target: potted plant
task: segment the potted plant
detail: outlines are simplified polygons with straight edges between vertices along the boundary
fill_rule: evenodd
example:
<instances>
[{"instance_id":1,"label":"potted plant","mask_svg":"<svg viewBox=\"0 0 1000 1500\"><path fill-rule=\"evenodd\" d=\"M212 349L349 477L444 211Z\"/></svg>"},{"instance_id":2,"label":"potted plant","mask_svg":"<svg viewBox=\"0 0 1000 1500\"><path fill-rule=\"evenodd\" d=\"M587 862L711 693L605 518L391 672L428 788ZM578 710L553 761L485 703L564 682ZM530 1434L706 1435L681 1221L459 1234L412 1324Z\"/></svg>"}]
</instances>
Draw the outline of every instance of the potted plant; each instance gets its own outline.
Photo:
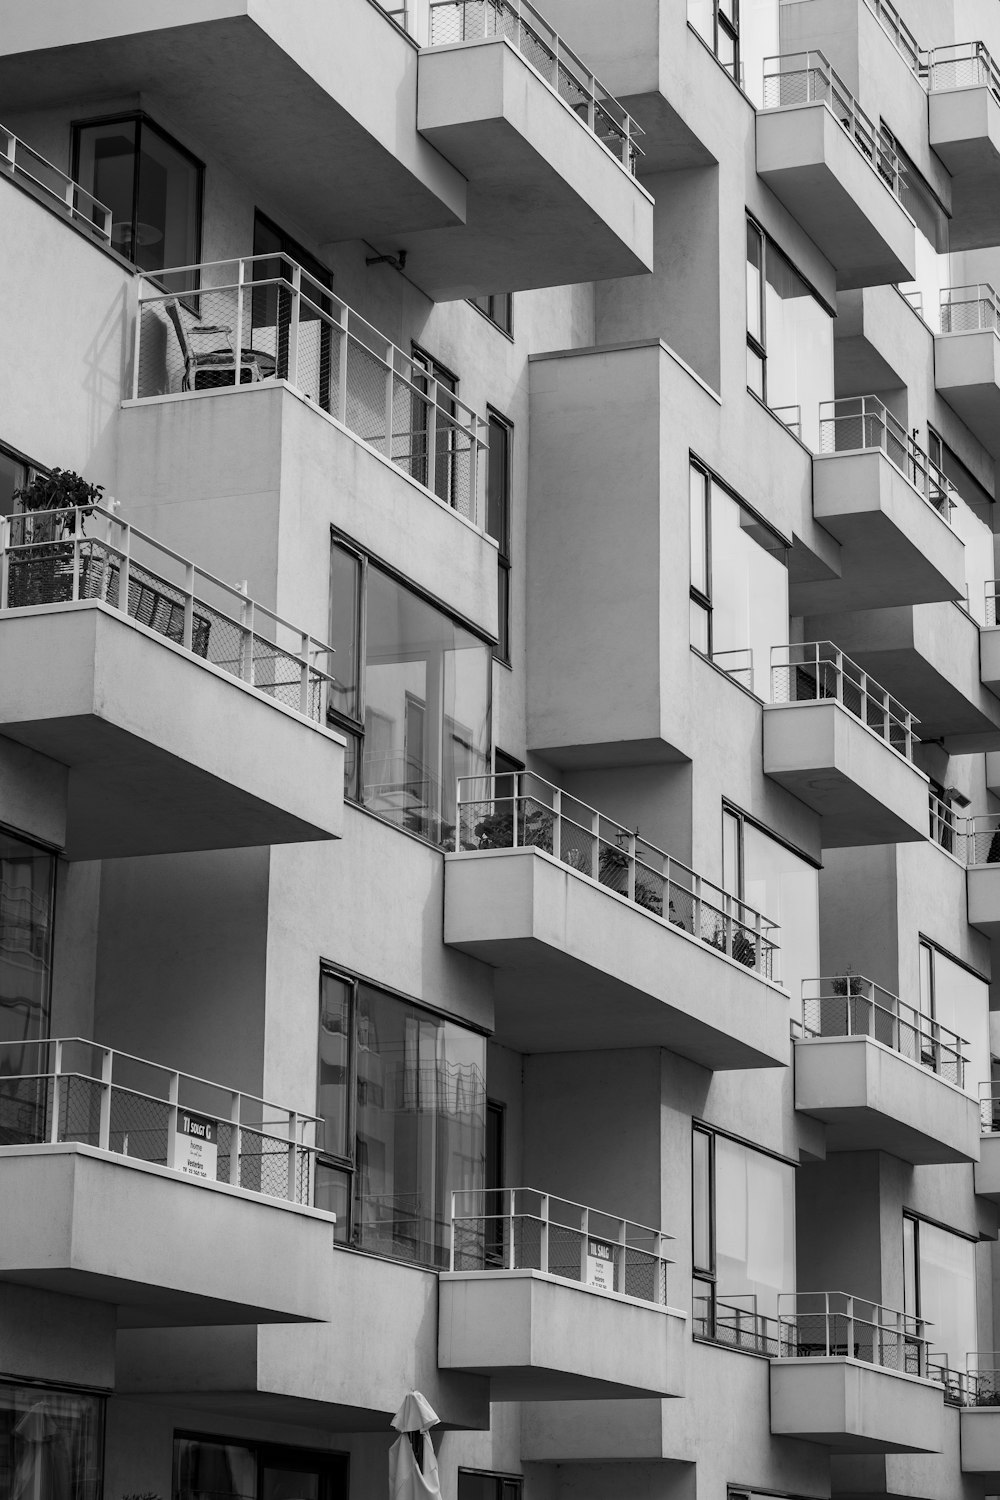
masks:
<instances>
[{"instance_id":1,"label":"potted plant","mask_svg":"<svg viewBox=\"0 0 1000 1500\"><path fill-rule=\"evenodd\" d=\"M12 517L11 538L13 544L8 560L8 606L13 607L64 602L72 596L73 543L68 540L76 531L76 516L64 513L79 510L82 522L101 501L105 487L90 483L77 473L56 468L48 473L35 472L28 484L15 491L12 498L20 505L20 515Z\"/></svg>"}]
</instances>

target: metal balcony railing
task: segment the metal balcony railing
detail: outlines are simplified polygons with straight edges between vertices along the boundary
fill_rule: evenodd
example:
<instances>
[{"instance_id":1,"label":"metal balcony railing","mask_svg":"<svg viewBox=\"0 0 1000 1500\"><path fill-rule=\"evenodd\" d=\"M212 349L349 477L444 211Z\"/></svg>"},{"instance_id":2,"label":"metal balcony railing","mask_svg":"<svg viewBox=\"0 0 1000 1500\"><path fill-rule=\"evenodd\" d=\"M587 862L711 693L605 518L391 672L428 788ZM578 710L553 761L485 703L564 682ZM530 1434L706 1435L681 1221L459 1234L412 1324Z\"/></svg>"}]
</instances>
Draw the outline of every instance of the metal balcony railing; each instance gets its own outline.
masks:
<instances>
[{"instance_id":1,"label":"metal balcony railing","mask_svg":"<svg viewBox=\"0 0 1000 1500\"><path fill-rule=\"evenodd\" d=\"M728 676L752 692L754 687L754 660L752 648L747 647L720 652L711 652L710 661Z\"/></svg>"},{"instance_id":2,"label":"metal balcony railing","mask_svg":"<svg viewBox=\"0 0 1000 1500\"><path fill-rule=\"evenodd\" d=\"M924 75L923 54L913 33L900 16L896 7L888 0L864 0L867 7L875 16L884 32L893 43L911 70L921 79Z\"/></svg>"},{"instance_id":3,"label":"metal balcony railing","mask_svg":"<svg viewBox=\"0 0 1000 1500\"><path fill-rule=\"evenodd\" d=\"M830 454L857 451L880 450L945 522L951 526L951 512L954 508L956 491L939 466L921 449L912 436L876 395L843 398L820 403L820 454Z\"/></svg>"},{"instance_id":4,"label":"metal balcony railing","mask_svg":"<svg viewBox=\"0 0 1000 1500\"><path fill-rule=\"evenodd\" d=\"M90 230L103 242L111 244L112 210L7 129L0 124L0 169L9 173L15 179L29 182L44 193L47 199L61 207L73 222Z\"/></svg>"},{"instance_id":5,"label":"metal balcony railing","mask_svg":"<svg viewBox=\"0 0 1000 1500\"><path fill-rule=\"evenodd\" d=\"M808 51L765 58L764 64L764 110L819 103L826 105L851 139L863 157L898 200L902 189L903 169L894 147L882 136L866 113L861 108L822 52Z\"/></svg>"},{"instance_id":6,"label":"metal balcony railing","mask_svg":"<svg viewBox=\"0 0 1000 1500\"><path fill-rule=\"evenodd\" d=\"M989 283L949 288L942 291L940 304L941 334L954 334L975 331L991 331L1000 336L1000 296Z\"/></svg>"},{"instance_id":7,"label":"metal balcony railing","mask_svg":"<svg viewBox=\"0 0 1000 1500\"><path fill-rule=\"evenodd\" d=\"M270 254L159 271L155 281L140 279L136 324L132 396L143 399L181 391L211 391L276 379L284 381L479 529L484 527L488 424L452 391L287 256ZM193 277L199 290L187 290Z\"/></svg>"},{"instance_id":8,"label":"metal balcony railing","mask_svg":"<svg viewBox=\"0 0 1000 1500\"><path fill-rule=\"evenodd\" d=\"M980 1101L981 1131L985 1134L1000 1134L1000 1084L989 1081L980 1084Z\"/></svg>"},{"instance_id":9,"label":"metal balcony railing","mask_svg":"<svg viewBox=\"0 0 1000 1500\"><path fill-rule=\"evenodd\" d=\"M673 1236L607 1213L530 1188L456 1191L452 1195L451 1271L535 1270L591 1288L610 1291L661 1305L667 1304L667 1267L671 1262L663 1251Z\"/></svg>"},{"instance_id":10,"label":"metal balcony railing","mask_svg":"<svg viewBox=\"0 0 1000 1500\"><path fill-rule=\"evenodd\" d=\"M1000 1407L1000 1351L985 1351L968 1354L968 1368L963 1370L950 1367L947 1362L948 1355L930 1355L928 1375L943 1384L945 1404L958 1407Z\"/></svg>"},{"instance_id":11,"label":"metal balcony railing","mask_svg":"<svg viewBox=\"0 0 1000 1500\"><path fill-rule=\"evenodd\" d=\"M81 1038L0 1043L0 1146L79 1142L138 1161L172 1168L194 1177L301 1204L311 1204L318 1118ZM202 1147L188 1159L192 1140Z\"/></svg>"},{"instance_id":12,"label":"metal balcony railing","mask_svg":"<svg viewBox=\"0 0 1000 1500\"><path fill-rule=\"evenodd\" d=\"M323 724L331 675L316 664L318 658L332 660L333 649L248 597L244 589L224 582L125 522L107 508L99 505L0 517L0 611L30 609L62 604L101 603L308 719Z\"/></svg>"},{"instance_id":13,"label":"metal balcony railing","mask_svg":"<svg viewBox=\"0 0 1000 1500\"><path fill-rule=\"evenodd\" d=\"M928 1356L927 1321L843 1292L797 1292L778 1294L778 1321L782 1357L812 1358L821 1357L852 1358L890 1371L928 1377Z\"/></svg>"},{"instance_id":14,"label":"metal balcony railing","mask_svg":"<svg viewBox=\"0 0 1000 1500\"><path fill-rule=\"evenodd\" d=\"M1000 863L1000 814L979 814L962 820L956 819L956 841L963 850L965 863L970 866Z\"/></svg>"},{"instance_id":15,"label":"metal balcony railing","mask_svg":"<svg viewBox=\"0 0 1000 1500\"><path fill-rule=\"evenodd\" d=\"M938 46L928 53L927 76L928 92L934 92L984 86L988 87L1000 103L1000 70L981 41Z\"/></svg>"},{"instance_id":16,"label":"metal balcony railing","mask_svg":"<svg viewBox=\"0 0 1000 1500\"><path fill-rule=\"evenodd\" d=\"M838 703L904 758L912 761L917 719L831 641L777 645L771 651L771 691L774 705L831 700Z\"/></svg>"},{"instance_id":17,"label":"metal balcony railing","mask_svg":"<svg viewBox=\"0 0 1000 1500\"><path fill-rule=\"evenodd\" d=\"M441 46L488 39L505 39L511 43L620 164L634 175L641 152L636 141L644 132L528 0L430 0L430 46Z\"/></svg>"},{"instance_id":18,"label":"metal balcony railing","mask_svg":"<svg viewBox=\"0 0 1000 1500\"><path fill-rule=\"evenodd\" d=\"M956 812L951 803L941 800L934 792L929 792L929 837L949 853L964 859L965 824L967 820Z\"/></svg>"},{"instance_id":19,"label":"metal balcony railing","mask_svg":"<svg viewBox=\"0 0 1000 1500\"><path fill-rule=\"evenodd\" d=\"M694 1338L707 1340L743 1352L779 1358L781 1351L780 1330L776 1317L760 1312L758 1295L753 1293L726 1293L695 1277L692 1298L692 1330Z\"/></svg>"},{"instance_id":20,"label":"metal balcony railing","mask_svg":"<svg viewBox=\"0 0 1000 1500\"><path fill-rule=\"evenodd\" d=\"M817 1038L870 1037L959 1087L964 1087L967 1041L862 975L847 975L804 980L802 989L804 1045Z\"/></svg>"},{"instance_id":21,"label":"metal balcony railing","mask_svg":"<svg viewBox=\"0 0 1000 1500\"><path fill-rule=\"evenodd\" d=\"M455 848L461 852L533 847L553 856L581 876L592 879L664 923L674 927L768 979L776 979L777 926L759 912L613 820L535 774L522 772L504 775L460 777Z\"/></svg>"}]
</instances>

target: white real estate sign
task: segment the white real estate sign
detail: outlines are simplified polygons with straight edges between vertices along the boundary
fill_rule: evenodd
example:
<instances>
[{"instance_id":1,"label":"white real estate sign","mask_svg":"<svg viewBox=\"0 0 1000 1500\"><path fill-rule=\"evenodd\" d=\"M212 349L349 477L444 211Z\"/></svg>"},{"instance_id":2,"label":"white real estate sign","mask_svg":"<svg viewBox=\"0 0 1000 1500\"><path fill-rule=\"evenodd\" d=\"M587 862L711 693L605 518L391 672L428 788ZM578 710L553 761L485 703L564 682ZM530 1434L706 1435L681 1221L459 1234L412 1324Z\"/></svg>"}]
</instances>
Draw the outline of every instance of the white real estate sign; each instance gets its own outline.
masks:
<instances>
[{"instance_id":1,"label":"white real estate sign","mask_svg":"<svg viewBox=\"0 0 1000 1500\"><path fill-rule=\"evenodd\" d=\"M181 1111L178 1116L174 1166L178 1171L195 1177L214 1181L217 1177L218 1125L216 1120Z\"/></svg>"},{"instance_id":2,"label":"white real estate sign","mask_svg":"<svg viewBox=\"0 0 1000 1500\"><path fill-rule=\"evenodd\" d=\"M614 1291L614 1247L613 1243L588 1237L585 1281L587 1285L600 1289Z\"/></svg>"}]
</instances>

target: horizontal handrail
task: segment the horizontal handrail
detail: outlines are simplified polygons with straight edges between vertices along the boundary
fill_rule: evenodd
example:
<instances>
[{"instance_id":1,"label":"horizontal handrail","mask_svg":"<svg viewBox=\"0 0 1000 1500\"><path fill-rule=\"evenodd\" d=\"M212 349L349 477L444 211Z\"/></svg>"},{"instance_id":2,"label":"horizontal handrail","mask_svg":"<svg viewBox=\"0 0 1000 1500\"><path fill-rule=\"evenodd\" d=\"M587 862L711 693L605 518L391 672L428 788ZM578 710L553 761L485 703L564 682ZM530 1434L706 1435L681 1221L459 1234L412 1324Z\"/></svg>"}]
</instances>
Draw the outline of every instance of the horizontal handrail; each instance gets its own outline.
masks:
<instances>
[{"instance_id":1,"label":"horizontal handrail","mask_svg":"<svg viewBox=\"0 0 1000 1500\"><path fill-rule=\"evenodd\" d=\"M988 1134L1000 1133L1000 1083L996 1083L991 1080L980 1083L979 1093L982 1133Z\"/></svg>"},{"instance_id":2,"label":"horizontal handrail","mask_svg":"<svg viewBox=\"0 0 1000 1500\"><path fill-rule=\"evenodd\" d=\"M139 282L132 387L133 399L148 399L180 391L213 391L281 379L478 528L484 529L488 422L415 358L407 354L288 256L276 253L167 269Z\"/></svg>"},{"instance_id":3,"label":"horizontal handrail","mask_svg":"<svg viewBox=\"0 0 1000 1500\"><path fill-rule=\"evenodd\" d=\"M592 879L664 922L677 928L767 978L774 978L778 927L765 916L619 823L537 775L527 771L493 776L459 777L455 850L468 852L512 848L536 848L553 856L579 875Z\"/></svg>"},{"instance_id":4,"label":"horizontal handrail","mask_svg":"<svg viewBox=\"0 0 1000 1500\"><path fill-rule=\"evenodd\" d=\"M913 33L902 19L895 5L889 0L865 0L866 5L878 21L882 29L896 47L911 70L922 80L925 72L922 51Z\"/></svg>"},{"instance_id":5,"label":"horizontal handrail","mask_svg":"<svg viewBox=\"0 0 1000 1500\"><path fill-rule=\"evenodd\" d=\"M981 40L964 43L950 44L934 48L928 53L927 74L927 86L930 93L979 86L987 86L1000 102L1000 70Z\"/></svg>"},{"instance_id":6,"label":"horizontal handrail","mask_svg":"<svg viewBox=\"0 0 1000 1500\"><path fill-rule=\"evenodd\" d=\"M280 1106L266 1099L78 1036L0 1043L0 1116L6 1145L77 1142L249 1190L306 1204L312 1201L313 1165L321 1117ZM193 1165L183 1159L187 1139L201 1144Z\"/></svg>"},{"instance_id":7,"label":"horizontal handrail","mask_svg":"<svg viewBox=\"0 0 1000 1500\"><path fill-rule=\"evenodd\" d=\"M715 651L711 652L710 659L712 663L727 675L752 692L754 684L754 655L752 647L744 647L721 652Z\"/></svg>"},{"instance_id":8,"label":"horizontal handrail","mask_svg":"<svg viewBox=\"0 0 1000 1500\"><path fill-rule=\"evenodd\" d=\"M968 1044L967 1040L862 975L852 974L802 980L804 1041L841 1037L867 1037L879 1042L960 1087L964 1086Z\"/></svg>"},{"instance_id":9,"label":"horizontal handrail","mask_svg":"<svg viewBox=\"0 0 1000 1500\"><path fill-rule=\"evenodd\" d=\"M662 1231L534 1188L457 1190L452 1193L451 1271L480 1271L529 1269L665 1305L667 1298L666 1269L671 1262L664 1249L674 1237Z\"/></svg>"},{"instance_id":10,"label":"horizontal handrail","mask_svg":"<svg viewBox=\"0 0 1000 1500\"><path fill-rule=\"evenodd\" d=\"M831 641L776 645L771 652L771 677L772 703L779 704L818 701L834 701L844 708L906 759L912 761L916 726L920 721Z\"/></svg>"},{"instance_id":11,"label":"horizontal handrail","mask_svg":"<svg viewBox=\"0 0 1000 1500\"><path fill-rule=\"evenodd\" d=\"M12 515L0 518L0 611L72 603L102 603L315 722L324 722L327 690L336 678L315 664L318 657L332 660L334 649L249 597L244 587L226 583L99 505Z\"/></svg>"},{"instance_id":12,"label":"horizontal handrail","mask_svg":"<svg viewBox=\"0 0 1000 1500\"><path fill-rule=\"evenodd\" d=\"M514 45L553 91L565 101L588 129L621 165L634 175L641 152L636 140L644 133L618 100L601 85L598 79L528 0L430 0L429 45L434 46L454 45L473 40L506 39Z\"/></svg>"},{"instance_id":13,"label":"horizontal handrail","mask_svg":"<svg viewBox=\"0 0 1000 1500\"><path fill-rule=\"evenodd\" d=\"M1000 297L990 283L983 283L944 289L940 295L941 335L962 333L972 331L992 331L1000 336Z\"/></svg>"},{"instance_id":14,"label":"horizontal handrail","mask_svg":"<svg viewBox=\"0 0 1000 1500\"><path fill-rule=\"evenodd\" d=\"M995 864L1000 863L1000 815L992 813L974 815L960 820L956 818L956 835L962 842L966 865L973 866Z\"/></svg>"},{"instance_id":15,"label":"horizontal handrail","mask_svg":"<svg viewBox=\"0 0 1000 1500\"><path fill-rule=\"evenodd\" d=\"M947 1405L958 1407L1000 1407L1000 1352L968 1355L970 1367L964 1370L948 1366L948 1355L930 1355L928 1371L930 1378L941 1383L944 1388L944 1400ZM992 1365L972 1365L977 1360L994 1360Z\"/></svg>"},{"instance_id":16,"label":"horizontal handrail","mask_svg":"<svg viewBox=\"0 0 1000 1500\"><path fill-rule=\"evenodd\" d=\"M854 1358L890 1370L926 1377L928 1368L928 1321L841 1291L780 1293L778 1299L778 1318L784 1357Z\"/></svg>"},{"instance_id":17,"label":"horizontal handrail","mask_svg":"<svg viewBox=\"0 0 1000 1500\"><path fill-rule=\"evenodd\" d=\"M91 230L102 240L110 244L112 231L112 210L70 177L7 129L0 124L0 167L33 184L62 208L72 220Z\"/></svg>"},{"instance_id":18,"label":"horizontal handrail","mask_svg":"<svg viewBox=\"0 0 1000 1500\"><path fill-rule=\"evenodd\" d=\"M831 454L855 451L880 450L943 520L951 526L951 513L955 505L955 488L939 466L921 449L912 436L876 395L848 397L820 403L820 454Z\"/></svg>"},{"instance_id":19,"label":"horizontal handrail","mask_svg":"<svg viewBox=\"0 0 1000 1500\"><path fill-rule=\"evenodd\" d=\"M904 173L897 151L875 126L822 52L817 50L767 57L764 61L764 111L806 104L822 103L827 107L851 139L861 155L898 199L903 186Z\"/></svg>"},{"instance_id":20,"label":"horizontal handrail","mask_svg":"<svg viewBox=\"0 0 1000 1500\"><path fill-rule=\"evenodd\" d=\"M965 818L956 812L951 803L940 798L934 792L929 792L929 837L948 852L964 858Z\"/></svg>"}]
</instances>

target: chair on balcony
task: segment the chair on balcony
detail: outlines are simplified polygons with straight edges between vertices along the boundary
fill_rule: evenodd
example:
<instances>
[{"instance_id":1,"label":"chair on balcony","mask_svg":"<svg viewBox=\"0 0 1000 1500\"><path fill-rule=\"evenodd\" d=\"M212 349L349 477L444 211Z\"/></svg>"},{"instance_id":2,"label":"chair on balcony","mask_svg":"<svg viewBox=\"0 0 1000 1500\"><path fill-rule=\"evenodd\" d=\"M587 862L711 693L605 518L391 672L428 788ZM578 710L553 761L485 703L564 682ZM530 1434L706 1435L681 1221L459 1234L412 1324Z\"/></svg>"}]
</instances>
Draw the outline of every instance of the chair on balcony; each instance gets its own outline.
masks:
<instances>
[{"instance_id":1,"label":"chair on balcony","mask_svg":"<svg viewBox=\"0 0 1000 1500\"><path fill-rule=\"evenodd\" d=\"M164 302L164 309L174 329L184 362L184 372L181 388L186 392L235 385L236 357L231 326L206 324L193 321L187 324L179 297L173 297ZM240 384L255 383L274 376L276 372L276 359L265 351L243 348L240 357ZM225 340L225 347L195 348L191 340L196 338L210 338L217 343L220 338Z\"/></svg>"}]
</instances>

